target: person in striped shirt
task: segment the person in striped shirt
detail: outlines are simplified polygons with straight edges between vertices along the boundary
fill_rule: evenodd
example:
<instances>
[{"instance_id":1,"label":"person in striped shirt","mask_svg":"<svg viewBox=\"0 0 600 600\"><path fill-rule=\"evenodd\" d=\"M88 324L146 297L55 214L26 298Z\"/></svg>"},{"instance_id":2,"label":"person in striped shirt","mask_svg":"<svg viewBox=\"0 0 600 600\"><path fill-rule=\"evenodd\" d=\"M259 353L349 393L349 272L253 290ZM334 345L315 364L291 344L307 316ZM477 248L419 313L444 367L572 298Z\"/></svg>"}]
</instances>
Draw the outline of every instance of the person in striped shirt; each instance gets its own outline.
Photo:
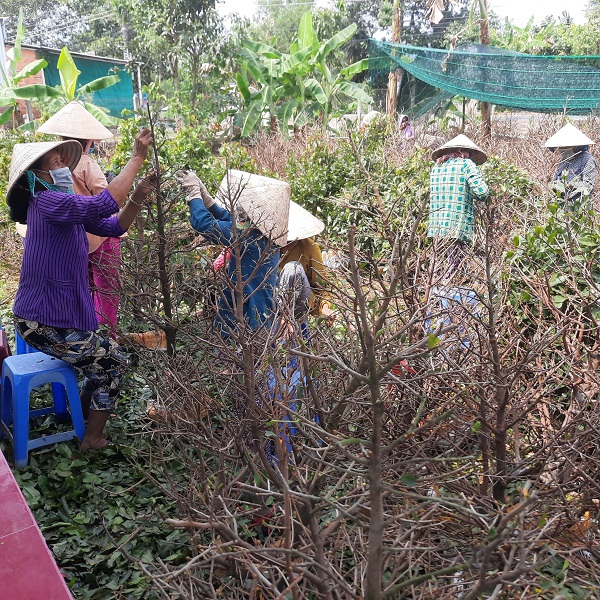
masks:
<instances>
[{"instance_id":1,"label":"person in striped shirt","mask_svg":"<svg viewBox=\"0 0 600 600\"><path fill-rule=\"evenodd\" d=\"M487 160L486 154L465 135L459 135L433 152L432 157L435 162L430 175L430 208L428 220L428 237L444 241L443 247L446 259L443 264L443 278L447 279L455 273L463 262L466 250L472 244L474 235L474 199L485 200L489 194L489 189L478 167Z\"/></svg>"},{"instance_id":2,"label":"person in striped shirt","mask_svg":"<svg viewBox=\"0 0 600 600\"><path fill-rule=\"evenodd\" d=\"M82 450L100 449L110 445L103 432L107 421L116 404L121 379L127 363L116 342L98 331L98 322L88 280L88 241L86 232L102 236L121 236L134 221L155 183L155 175L151 173L140 182L123 208L118 212L147 156L152 137L149 129L142 129L135 140L132 157L119 175L99 195L87 196L72 194L72 171L79 162L82 152L81 144L77 140L16 144L13 150L7 194L11 220L28 225L19 285L13 307L15 330L26 343L43 352L66 361L83 373L85 378L81 394L83 411L88 417L86 433L81 445Z\"/></svg>"},{"instance_id":3,"label":"person in striped shirt","mask_svg":"<svg viewBox=\"0 0 600 600\"><path fill-rule=\"evenodd\" d=\"M97 195L108 186L108 182L98 163L90 154L97 141L112 138L113 134L101 123L78 101L73 101L63 107L45 122L38 130L42 133L61 136L63 140L71 139L80 142L83 148L83 154L73 173L73 190L75 194L90 196ZM121 264L120 245L120 238L96 236L88 232L89 254L89 275L92 294L99 323L110 331L110 336L116 340L119 302L119 273Z\"/></svg>"}]
</instances>

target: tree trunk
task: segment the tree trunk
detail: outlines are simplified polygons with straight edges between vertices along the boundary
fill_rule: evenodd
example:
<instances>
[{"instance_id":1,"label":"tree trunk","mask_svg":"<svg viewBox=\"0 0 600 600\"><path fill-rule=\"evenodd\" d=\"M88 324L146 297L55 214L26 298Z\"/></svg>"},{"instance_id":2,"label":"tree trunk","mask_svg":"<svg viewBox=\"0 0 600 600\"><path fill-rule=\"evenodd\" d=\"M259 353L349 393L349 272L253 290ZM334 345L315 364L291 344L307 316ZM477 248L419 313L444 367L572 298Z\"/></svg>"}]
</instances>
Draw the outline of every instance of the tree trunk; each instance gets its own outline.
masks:
<instances>
[{"instance_id":1,"label":"tree trunk","mask_svg":"<svg viewBox=\"0 0 600 600\"><path fill-rule=\"evenodd\" d=\"M386 103L386 112L390 115L395 115L397 111L397 100L398 90L399 70L393 58L394 53L393 51L391 69L389 75ZM400 43L401 29L400 0L394 0L392 19L392 43Z\"/></svg>"},{"instance_id":2,"label":"tree trunk","mask_svg":"<svg viewBox=\"0 0 600 600\"><path fill-rule=\"evenodd\" d=\"M199 56L194 52L192 52L192 78L191 103L191 107L192 113L196 108L197 92L198 80L198 76Z\"/></svg>"},{"instance_id":3,"label":"tree trunk","mask_svg":"<svg viewBox=\"0 0 600 600\"><path fill-rule=\"evenodd\" d=\"M162 302L164 314L164 324L160 327L165 333L167 344L167 352L169 356L173 356L175 352L175 343L176 329L173 323L173 306L171 294L170 279L168 271L167 244L165 229L166 223L166 219L161 192L161 172L156 144L153 140L154 165L153 166L157 176L156 198L158 246L157 251L159 279L162 297ZM148 104L147 109L149 126L154 140L156 139L154 127L154 121Z\"/></svg>"},{"instance_id":4,"label":"tree trunk","mask_svg":"<svg viewBox=\"0 0 600 600\"><path fill-rule=\"evenodd\" d=\"M479 0L480 6L480 38L481 44L490 45L488 11L487 4L487 0ZM481 102L482 132L485 140L489 140L491 136L491 104L488 102Z\"/></svg>"}]
</instances>

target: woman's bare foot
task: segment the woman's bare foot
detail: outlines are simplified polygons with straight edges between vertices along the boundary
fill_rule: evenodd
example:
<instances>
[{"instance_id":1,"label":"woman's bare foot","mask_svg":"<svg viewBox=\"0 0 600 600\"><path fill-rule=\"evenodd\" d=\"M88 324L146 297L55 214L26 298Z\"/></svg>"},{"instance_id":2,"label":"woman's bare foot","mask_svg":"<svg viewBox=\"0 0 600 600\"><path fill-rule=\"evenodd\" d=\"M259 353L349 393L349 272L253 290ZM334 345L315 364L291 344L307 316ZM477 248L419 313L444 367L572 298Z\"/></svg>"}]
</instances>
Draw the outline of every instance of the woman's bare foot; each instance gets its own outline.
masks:
<instances>
[{"instance_id":1,"label":"woman's bare foot","mask_svg":"<svg viewBox=\"0 0 600 600\"><path fill-rule=\"evenodd\" d=\"M86 431L81 443L81 451L104 449L111 444L103 435L104 427L110 416L110 413L106 411L90 410Z\"/></svg>"},{"instance_id":2,"label":"woman's bare foot","mask_svg":"<svg viewBox=\"0 0 600 600\"><path fill-rule=\"evenodd\" d=\"M96 450L100 450L108 447L112 445L108 439L102 437L102 438L95 440L87 440L85 436L81 444L81 450L83 451Z\"/></svg>"}]
</instances>

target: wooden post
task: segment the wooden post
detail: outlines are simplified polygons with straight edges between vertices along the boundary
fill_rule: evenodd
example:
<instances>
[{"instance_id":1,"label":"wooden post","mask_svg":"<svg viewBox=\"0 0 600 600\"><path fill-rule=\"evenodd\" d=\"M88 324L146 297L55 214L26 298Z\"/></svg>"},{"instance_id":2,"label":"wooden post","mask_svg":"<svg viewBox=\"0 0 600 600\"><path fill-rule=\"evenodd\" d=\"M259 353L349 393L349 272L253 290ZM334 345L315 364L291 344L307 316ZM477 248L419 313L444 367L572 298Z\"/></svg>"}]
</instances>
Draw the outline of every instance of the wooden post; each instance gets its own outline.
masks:
<instances>
[{"instance_id":1,"label":"wooden post","mask_svg":"<svg viewBox=\"0 0 600 600\"><path fill-rule=\"evenodd\" d=\"M480 38L481 44L490 45L489 26L487 0L479 0L480 14ZM491 137L491 104L488 102L480 102L482 125L482 132L485 140L489 140Z\"/></svg>"},{"instance_id":2,"label":"wooden post","mask_svg":"<svg viewBox=\"0 0 600 600\"><path fill-rule=\"evenodd\" d=\"M397 99L399 70L396 64L392 64L389 76L386 103L386 112L390 115L395 115L397 111ZM401 35L401 25L400 4L400 0L394 0L392 18L392 43L400 43ZM394 51L392 51L392 63L393 61Z\"/></svg>"}]
</instances>

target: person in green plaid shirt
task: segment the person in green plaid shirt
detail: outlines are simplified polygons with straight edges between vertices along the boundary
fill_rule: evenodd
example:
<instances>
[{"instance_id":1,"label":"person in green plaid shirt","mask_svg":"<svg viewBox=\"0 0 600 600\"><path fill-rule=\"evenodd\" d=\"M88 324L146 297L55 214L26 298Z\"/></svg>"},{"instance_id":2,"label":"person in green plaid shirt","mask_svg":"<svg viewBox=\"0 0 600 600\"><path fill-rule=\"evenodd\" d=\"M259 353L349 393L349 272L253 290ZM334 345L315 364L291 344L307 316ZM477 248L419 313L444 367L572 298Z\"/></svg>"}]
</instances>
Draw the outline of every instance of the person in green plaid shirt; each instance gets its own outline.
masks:
<instances>
[{"instance_id":1,"label":"person in green plaid shirt","mask_svg":"<svg viewBox=\"0 0 600 600\"><path fill-rule=\"evenodd\" d=\"M436 162L430 174L430 209L428 221L428 236L432 238L444 238L449 241L445 248L449 271L446 275L453 274L462 262L467 246L472 244L474 232L474 199L485 200L489 194L489 189L477 166L488 160L486 154L465 135L459 135L433 152L432 157Z\"/></svg>"}]
</instances>

